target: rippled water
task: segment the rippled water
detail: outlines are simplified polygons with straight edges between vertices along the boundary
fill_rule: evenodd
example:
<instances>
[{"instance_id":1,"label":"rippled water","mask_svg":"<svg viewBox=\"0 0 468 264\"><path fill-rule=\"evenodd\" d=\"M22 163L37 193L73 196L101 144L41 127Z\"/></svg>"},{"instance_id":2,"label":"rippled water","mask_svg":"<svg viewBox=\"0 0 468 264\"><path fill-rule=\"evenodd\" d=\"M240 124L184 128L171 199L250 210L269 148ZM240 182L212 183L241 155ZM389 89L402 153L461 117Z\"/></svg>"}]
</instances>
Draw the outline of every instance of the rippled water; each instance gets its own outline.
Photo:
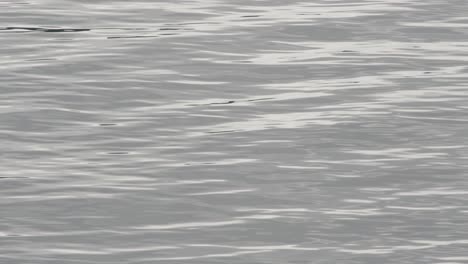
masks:
<instances>
[{"instance_id":1,"label":"rippled water","mask_svg":"<svg viewBox=\"0 0 468 264\"><path fill-rule=\"evenodd\" d=\"M0 187L0 264L183 263L302 264L315 263L426 263L451 264L468 262L468 132L468 1L359 0L283 1L207 0L166 1L45 0L0 0L0 132L2 141Z\"/></svg>"}]
</instances>

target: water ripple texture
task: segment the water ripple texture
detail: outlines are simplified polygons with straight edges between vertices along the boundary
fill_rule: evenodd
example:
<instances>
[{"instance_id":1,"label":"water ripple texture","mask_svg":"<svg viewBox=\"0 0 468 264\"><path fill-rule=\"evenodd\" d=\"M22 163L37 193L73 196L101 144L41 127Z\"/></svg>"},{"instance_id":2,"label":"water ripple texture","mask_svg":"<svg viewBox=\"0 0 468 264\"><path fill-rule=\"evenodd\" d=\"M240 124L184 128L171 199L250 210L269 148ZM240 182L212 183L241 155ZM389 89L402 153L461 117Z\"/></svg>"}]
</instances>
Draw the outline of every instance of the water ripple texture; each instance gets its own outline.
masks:
<instances>
[{"instance_id":1,"label":"water ripple texture","mask_svg":"<svg viewBox=\"0 0 468 264\"><path fill-rule=\"evenodd\" d=\"M2 146L0 165L0 263L17 264L152 264L156 263L251 264L317 263L460 264L468 262L468 50L468 1L357 0L275 1L189 0L185 1L33 0L0 0L0 135Z\"/></svg>"}]
</instances>

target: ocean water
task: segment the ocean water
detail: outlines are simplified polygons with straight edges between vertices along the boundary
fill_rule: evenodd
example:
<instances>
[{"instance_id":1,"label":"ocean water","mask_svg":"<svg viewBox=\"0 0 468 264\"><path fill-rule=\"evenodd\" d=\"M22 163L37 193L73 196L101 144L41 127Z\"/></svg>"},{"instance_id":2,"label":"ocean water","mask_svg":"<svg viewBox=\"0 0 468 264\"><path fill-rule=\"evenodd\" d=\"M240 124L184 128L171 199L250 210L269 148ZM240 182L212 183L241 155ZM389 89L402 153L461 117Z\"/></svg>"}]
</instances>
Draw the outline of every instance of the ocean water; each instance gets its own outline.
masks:
<instances>
[{"instance_id":1,"label":"ocean water","mask_svg":"<svg viewBox=\"0 0 468 264\"><path fill-rule=\"evenodd\" d=\"M468 1L362 0L320 0L316 1L282 0L192 0L178 1L0 0L0 264L150 264L154 263L225 264L374 264L459 264L468 263Z\"/></svg>"}]
</instances>

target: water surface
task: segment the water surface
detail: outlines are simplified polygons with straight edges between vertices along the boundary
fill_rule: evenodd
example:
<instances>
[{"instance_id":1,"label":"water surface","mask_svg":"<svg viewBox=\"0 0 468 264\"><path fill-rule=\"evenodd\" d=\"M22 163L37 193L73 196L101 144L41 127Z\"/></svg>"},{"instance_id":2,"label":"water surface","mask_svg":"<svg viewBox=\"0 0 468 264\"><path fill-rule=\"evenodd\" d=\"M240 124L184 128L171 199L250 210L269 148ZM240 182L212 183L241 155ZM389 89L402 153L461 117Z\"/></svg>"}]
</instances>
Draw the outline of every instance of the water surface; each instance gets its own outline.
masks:
<instances>
[{"instance_id":1,"label":"water surface","mask_svg":"<svg viewBox=\"0 0 468 264\"><path fill-rule=\"evenodd\" d=\"M359 0L311 1L247 1L209 0L175 1L1 0L0 7L0 133L2 140L0 186L0 262L12 264L185 263L299 264L318 263L426 263L451 264L468 262L468 229L468 146L468 26L466 1Z\"/></svg>"}]
</instances>

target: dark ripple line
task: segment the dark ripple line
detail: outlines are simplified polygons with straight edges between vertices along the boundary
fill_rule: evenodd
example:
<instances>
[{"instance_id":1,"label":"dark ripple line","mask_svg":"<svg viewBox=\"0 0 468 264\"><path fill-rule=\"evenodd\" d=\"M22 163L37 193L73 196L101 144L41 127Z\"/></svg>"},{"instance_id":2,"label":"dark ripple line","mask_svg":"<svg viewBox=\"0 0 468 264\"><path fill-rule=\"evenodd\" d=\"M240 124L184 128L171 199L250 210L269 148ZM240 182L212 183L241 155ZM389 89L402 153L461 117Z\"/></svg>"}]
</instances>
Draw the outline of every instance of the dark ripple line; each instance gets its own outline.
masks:
<instances>
[{"instance_id":1,"label":"dark ripple line","mask_svg":"<svg viewBox=\"0 0 468 264\"><path fill-rule=\"evenodd\" d=\"M74 29L76 28L59 29L43 28L37 27L4 27L6 28L1 28L0 30L26 30L31 31L50 32L74 32L91 31L91 29Z\"/></svg>"}]
</instances>

